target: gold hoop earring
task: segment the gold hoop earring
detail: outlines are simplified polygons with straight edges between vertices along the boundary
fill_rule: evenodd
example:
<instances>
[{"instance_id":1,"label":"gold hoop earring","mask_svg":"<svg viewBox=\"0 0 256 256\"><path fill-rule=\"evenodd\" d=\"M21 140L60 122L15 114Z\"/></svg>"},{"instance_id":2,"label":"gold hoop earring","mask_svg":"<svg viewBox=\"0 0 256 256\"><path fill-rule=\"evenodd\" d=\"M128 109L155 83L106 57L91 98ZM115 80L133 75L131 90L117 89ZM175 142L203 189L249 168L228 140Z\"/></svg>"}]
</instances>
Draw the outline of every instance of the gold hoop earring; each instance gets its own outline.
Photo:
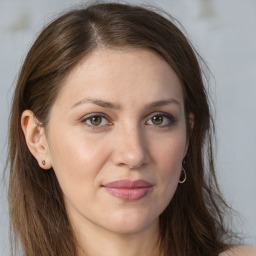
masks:
<instances>
[{"instance_id":1,"label":"gold hoop earring","mask_svg":"<svg viewBox=\"0 0 256 256\"><path fill-rule=\"evenodd\" d=\"M182 181L181 179L179 179L179 183L182 184L186 181L186 172L183 166L182 165L181 172L184 174L181 174L180 178L183 177Z\"/></svg>"}]
</instances>

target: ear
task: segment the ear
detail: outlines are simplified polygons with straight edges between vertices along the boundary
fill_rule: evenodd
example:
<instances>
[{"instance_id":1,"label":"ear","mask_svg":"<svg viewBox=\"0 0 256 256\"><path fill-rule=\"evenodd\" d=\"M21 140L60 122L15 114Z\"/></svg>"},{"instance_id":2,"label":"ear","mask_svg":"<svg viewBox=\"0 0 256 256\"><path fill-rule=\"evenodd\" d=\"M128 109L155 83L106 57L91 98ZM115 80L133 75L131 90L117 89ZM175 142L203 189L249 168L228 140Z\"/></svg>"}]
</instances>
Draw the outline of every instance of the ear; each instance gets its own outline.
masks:
<instances>
[{"instance_id":1,"label":"ear","mask_svg":"<svg viewBox=\"0 0 256 256\"><path fill-rule=\"evenodd\" d=\"M189 113L189 117L188 115L189 119L188 117L189 121L189 138L191 136L194 126L194 122L195 118L193 113Z\"/></svg>"},{"instance_id":2,"label":"ear","mask_svg":"<svg viewBox=\"0 0 256 256\"><path fill-rule=\"evenodd\" d=\"M30 110L26 110L22 113L21 120L21 126L25 137L26 143L31 153L37 160L40 167L44 169L50 169L52 166L50 154L46 137L43 126L40 126L40 122L36 119L34 113Z\"/></svg>"},{"instance_id":3,"label":"ear","mask_svg":"<svg viewBox=\"0 0 256 256\"><path fill-rule=\"evenodd\" d=\"M194 120L195 118L193 113L189 113L188 118L188 123L189 127L187 137L185 152L184 157L185 159L185 155L186 156L189 145L190 138L194 127Z\"/></svg>"}]
</instances>

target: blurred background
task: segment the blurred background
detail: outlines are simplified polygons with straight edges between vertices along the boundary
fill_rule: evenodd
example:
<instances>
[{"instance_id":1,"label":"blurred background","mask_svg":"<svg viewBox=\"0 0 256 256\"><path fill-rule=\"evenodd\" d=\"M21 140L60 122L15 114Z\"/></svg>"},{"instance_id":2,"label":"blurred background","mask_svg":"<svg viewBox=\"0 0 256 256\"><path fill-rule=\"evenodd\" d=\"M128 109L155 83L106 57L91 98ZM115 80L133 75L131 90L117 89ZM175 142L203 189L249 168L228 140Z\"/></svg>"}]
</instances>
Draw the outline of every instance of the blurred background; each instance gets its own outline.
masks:
<instances>
[{"instance_id":1,"label":"blurred background","mask_svg":"<svg viewBox=\"0 0 256 256\"><path fill-rule=\"evenodd\" d=\"M234 225L243 235L247 244L256 245L256 113L256 0L157 0L139 1L134 0L125 2L154 5L163 9L179 20L184 27L187 35L195 47L207 63L213 75L210 81L211 96L215 105L215 115L217 139L217 153L216 157L217 171L221 189L229 204L238 211L240 217L235 217ZM3 175L6 156L8 119L12 95L18 72L29 48L38 34L42 26L57 16L60 11L64 11L75 5L88 2L89 1L67 0L0 0L0 177ZM10 256L9 243L9 227L7 197L7 179L0 179L0 256Z\"/></svg>"}]
</instances>

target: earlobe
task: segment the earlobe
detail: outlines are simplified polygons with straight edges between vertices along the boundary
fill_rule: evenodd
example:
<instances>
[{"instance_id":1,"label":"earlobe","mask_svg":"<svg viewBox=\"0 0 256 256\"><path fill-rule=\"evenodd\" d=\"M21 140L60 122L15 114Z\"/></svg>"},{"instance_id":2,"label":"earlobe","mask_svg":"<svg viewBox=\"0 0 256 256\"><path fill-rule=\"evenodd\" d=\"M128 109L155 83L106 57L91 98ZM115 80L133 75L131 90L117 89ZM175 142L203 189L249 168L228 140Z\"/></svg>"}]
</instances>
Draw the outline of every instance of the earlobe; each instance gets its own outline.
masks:
<instances>
[{"instance_id":1,"label":"earlobe","mask_svg":"<svg viewBox=\"0 0 256 256\"><path fill-rule=\"evenodd\" d=\"M50 153L48 147L48 145L44 131L44 129L40 124L31 110L26 110L22 113L21 120L21 126L25 137L26 143L32 155L36 158L38 163L41 168L45 169L49 169L53 166L51 164Z\"/></svg>"}]
</instances>

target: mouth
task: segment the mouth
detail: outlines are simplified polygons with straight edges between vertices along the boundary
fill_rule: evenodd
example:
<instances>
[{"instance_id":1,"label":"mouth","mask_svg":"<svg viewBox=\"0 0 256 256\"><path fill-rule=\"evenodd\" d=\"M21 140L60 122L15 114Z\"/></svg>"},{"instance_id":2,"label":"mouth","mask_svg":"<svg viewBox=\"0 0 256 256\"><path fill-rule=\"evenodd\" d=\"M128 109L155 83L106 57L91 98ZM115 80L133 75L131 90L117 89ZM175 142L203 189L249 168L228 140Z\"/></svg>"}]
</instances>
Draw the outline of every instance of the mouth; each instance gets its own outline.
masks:
<instances>
[{"instance_id":1,"label":"mouth","mask_svg":"<svg viewBox=\"0 0 256 256\"><path fill-rule=\"evenodd\" d=\"M153 185L150 183L144 180L133 180L135 181L127 180L118 180L106 184L101 186L107 191L107 192L113 196L121 199L127 201L135 201L143 198L148 195L148 193L152 191Z\"/></svg>"}]
</instances>

